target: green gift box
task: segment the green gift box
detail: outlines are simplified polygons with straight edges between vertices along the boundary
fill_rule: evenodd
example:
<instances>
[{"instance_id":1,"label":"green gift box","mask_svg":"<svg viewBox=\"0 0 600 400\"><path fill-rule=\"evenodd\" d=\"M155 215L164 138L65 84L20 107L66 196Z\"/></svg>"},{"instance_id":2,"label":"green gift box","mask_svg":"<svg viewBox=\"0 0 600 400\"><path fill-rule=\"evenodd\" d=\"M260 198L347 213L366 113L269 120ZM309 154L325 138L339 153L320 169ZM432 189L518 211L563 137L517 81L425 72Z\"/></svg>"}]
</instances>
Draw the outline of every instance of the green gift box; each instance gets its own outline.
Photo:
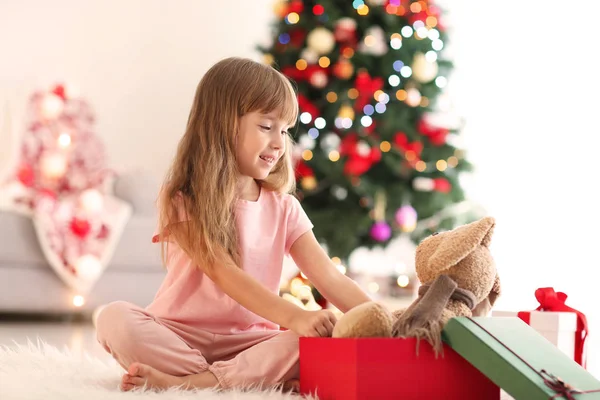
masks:
<instances>
[{"instance_id":1,"label":"green gift box","mask_svg":"<svg viewBox=\"0 0 600 400\"><path fill-rule=\"evenodd\" d=\"M536 331L517 317L459 317L450 319L443 331L443 341L497 385L517 400L578 399L600 399L600 382L572 359L562 352Z\"/></svg>"}]
</instances>

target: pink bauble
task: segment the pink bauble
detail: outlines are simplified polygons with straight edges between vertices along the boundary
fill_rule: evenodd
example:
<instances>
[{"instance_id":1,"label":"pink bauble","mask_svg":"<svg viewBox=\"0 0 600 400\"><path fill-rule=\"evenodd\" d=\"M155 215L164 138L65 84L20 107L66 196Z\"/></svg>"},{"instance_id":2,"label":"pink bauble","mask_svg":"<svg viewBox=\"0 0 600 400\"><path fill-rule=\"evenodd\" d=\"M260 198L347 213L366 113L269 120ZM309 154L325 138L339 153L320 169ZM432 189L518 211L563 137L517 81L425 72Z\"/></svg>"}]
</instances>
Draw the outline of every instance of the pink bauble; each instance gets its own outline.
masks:
<instances>
[{"instance_id":1,"label":"pink bauble","mask_svg":"<svg viewBox=\"0 0 600 400\"><path fill-rule=\"evenodd\" d=\"M391 227L384 221L380 221L373 224L371 228L370 233L371 237L375 240L381 242L387 241L391 237L392 231Z\"/></svg>"},{"instance_id":2,"label":"pink bauble","mask_svg":"<svg viewBox=\"0 0 600 400\"><path fill-rule=\"evenodd\" d=\"M417 221L417 212L412 206L408 205L404 205L398 209L395 215L395 219L397 223L403 231L411 231L415 228Z\"/></svg>"}]
</instances>

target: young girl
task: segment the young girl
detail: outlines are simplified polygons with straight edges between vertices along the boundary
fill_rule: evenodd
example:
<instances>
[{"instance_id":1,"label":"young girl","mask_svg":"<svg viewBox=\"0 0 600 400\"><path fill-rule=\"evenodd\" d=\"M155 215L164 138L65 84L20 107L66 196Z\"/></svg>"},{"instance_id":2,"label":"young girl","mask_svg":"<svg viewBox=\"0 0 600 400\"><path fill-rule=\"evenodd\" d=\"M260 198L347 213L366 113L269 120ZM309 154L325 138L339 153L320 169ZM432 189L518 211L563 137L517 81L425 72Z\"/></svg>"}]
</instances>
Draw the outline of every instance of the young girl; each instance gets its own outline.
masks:
<instances>
[{"instance_id":1,"label":"young girl","mask_svg":"<svg viewBox=\"0 0 600 400\"><path fill-rule=\"evenodd\" d=\"M336 321L329 310L306 311L278 296L284 254L290 254L297 265L323 295L343 312L370 300L354 282L339 272L313 236L311 223L298 201L291 195L294 185L289 128L295 124L298 112L297 100L290 82L275 69L246 59L230 58L219 62L208 71L198 85L185 133L179 144L174 161L159 196L159 228L152 241L161 242L168 273L153 302L146 309L124 302L114 302L105 307L97 319L97 336L100 343L127 370L120 387L126 391L142 385L159 388L182 385L186 388L223 388L271 385L298 380L299 336L330 336Z\"/></svg>"}]
</instances>

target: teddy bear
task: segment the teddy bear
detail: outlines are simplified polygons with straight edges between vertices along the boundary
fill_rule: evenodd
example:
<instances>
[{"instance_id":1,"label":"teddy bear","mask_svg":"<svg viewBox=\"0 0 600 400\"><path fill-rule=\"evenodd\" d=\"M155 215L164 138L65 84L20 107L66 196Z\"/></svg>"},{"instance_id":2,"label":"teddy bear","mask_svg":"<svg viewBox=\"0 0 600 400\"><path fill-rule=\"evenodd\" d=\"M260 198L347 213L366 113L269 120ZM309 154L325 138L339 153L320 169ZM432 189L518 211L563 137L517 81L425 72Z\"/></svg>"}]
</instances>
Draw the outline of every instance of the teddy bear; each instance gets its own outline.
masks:
<instances>
[{"instance_id":1,"label":"teddy bear","mask_svg":"<svg viewBox=\"0 0 600 400\"><path fill-rule=\"evenodd\" d=\"M458 316L484 316L488 314L500 294L500 282L494 261L489 248L495 224L494 217L486 217L479 220L448 231L434 234L426 238L417 246L415 258L416 273L421 285L418 290L418 296L407 308L391 312L381 304L371 301L360 305L350 310L338 320L331 337L394 337L403 338L414 337L425 340L430 343L437 354L442 348L441 333L445 324L450 318Z\"/></svg>"}]
</instances>

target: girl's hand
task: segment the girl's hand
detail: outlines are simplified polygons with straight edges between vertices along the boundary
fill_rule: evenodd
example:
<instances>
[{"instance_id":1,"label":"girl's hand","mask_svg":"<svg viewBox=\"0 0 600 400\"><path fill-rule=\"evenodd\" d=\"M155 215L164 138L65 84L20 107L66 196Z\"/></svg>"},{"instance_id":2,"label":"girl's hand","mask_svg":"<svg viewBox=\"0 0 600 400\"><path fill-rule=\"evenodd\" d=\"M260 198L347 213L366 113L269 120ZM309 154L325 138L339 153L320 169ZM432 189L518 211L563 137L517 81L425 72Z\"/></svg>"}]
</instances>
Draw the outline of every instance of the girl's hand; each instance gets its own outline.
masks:
<instances>
[{"instance_id":1,"label":"girl's hand","mask_svg":"<svg viewBox=\"0 0 600 400\"><path fill-rule=\"evenodd\" d=\"M337 320L335 316L331 311L327 310L312 311L298 310L300 311L291 321L289 329L301 336L310 337L330 337L332 333Z\"/></svg>"}]
</instances>

